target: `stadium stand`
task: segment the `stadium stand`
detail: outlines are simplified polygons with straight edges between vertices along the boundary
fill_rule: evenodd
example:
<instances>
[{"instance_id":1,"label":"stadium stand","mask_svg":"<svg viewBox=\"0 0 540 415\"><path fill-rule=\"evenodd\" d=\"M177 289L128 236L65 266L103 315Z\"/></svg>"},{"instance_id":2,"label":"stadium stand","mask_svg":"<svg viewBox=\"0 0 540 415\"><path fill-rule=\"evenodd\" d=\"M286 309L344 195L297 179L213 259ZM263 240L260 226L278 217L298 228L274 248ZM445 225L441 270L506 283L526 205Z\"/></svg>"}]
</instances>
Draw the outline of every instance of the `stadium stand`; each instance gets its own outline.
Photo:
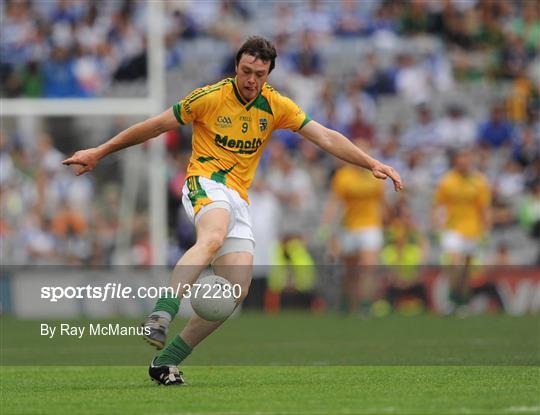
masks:
<instances>
[{"instance_id":1,"label":"stadium stand","mask_svg":"<svg viewBox=\"0 0 540 415\"><path fill-rule=\"evenodd\" d=\"M508 247L510 263L539 264L537 238L539 211L538 184L540 169L540 17L534 1L379 1L327 3L313 0L289 5L280 2L228 0L198 4L194 1L168 2L166 27L168 104L174 103L192 89L230 74L231 55L245 36L256 33L272 37L279 47L276 72L269 79L280 90L303 104L305 112L319 115L338 130L350 134L350 124L365 122L373 129L372 147L380 157L391 139L397 143L391 156L400 163L416 222L432 245L428 261L437 264L439 257L428 214L434 185L448 166L447 154L456 141L446 133L456 111L471 135L465 139L494 190L495 225L485 248L484 261L489 262L503 245ZM91 143L84 141L92 120L46 120L41 137L29 137L9 119L0 128L1 182L0 235L4 262L12 264L110 264L118 221L117 206L121 184L111 172L119 169L117 159L113 159L92 177L74 177L59 164L64 154ZM146 10L145 1L87 2L64 0L41 2L9 0L3 2L0 38L0 77L3 97L139 97L148 94L146 79ZM189 127L168 136L169 206L170 260L171 264L194 236L179 211L178 187L190 142ZM276 134L313 181L314 191L323 200L336 163L289 134ZM138 211L133 240L132 262L142 265L151 263L145 206ZM92 133L92 142L106 139L126 121L115 118ZM311 215L304 239L317 257L316 215ZM274 168L272 158L264 157L259 171L263 181ZM507 132L500 146L489 137L499 137L502 121ZM422 125L422 108L429 108L429 119ZM498 110L496 122L489 116ZM280 224L279 214L270 219ZM282 22L270 27L269 21Z\"/></svg>"}]
</instances>

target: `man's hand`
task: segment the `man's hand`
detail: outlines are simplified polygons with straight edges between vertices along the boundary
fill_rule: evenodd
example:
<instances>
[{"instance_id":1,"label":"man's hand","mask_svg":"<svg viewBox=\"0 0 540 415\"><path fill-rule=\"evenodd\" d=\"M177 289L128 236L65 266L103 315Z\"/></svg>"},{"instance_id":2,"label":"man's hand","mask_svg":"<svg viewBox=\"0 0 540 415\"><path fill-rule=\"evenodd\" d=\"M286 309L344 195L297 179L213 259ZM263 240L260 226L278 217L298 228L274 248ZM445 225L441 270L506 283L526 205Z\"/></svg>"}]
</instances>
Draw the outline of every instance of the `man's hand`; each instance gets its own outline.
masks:
<instances>
[{"instance_id":1,"label":"man's hand","mask_svg":"<svg viewBox=\"0 0 540 415\"><path fill-rule=\"evenodd\" d=\"M377 162L371 169L374 176L379 179L385 179L389 177L393 182L395 191L400 191L403 187L400 175L391 167L387 165Z\"/></svg>"},{"instance_id":2,"label":"man's hand","mask_svg":"<svg viewBox=\"0 0 540 415\"><path fill-rule=\"evenodd\" d=\"M100 158L100 151L96 148L91 148L84 150L78 151L71 157L63 161L62 164L68 166L70 165L81 166L76 172L77 176L93 170L97 164Z\"/></svg>"}]
</instances>

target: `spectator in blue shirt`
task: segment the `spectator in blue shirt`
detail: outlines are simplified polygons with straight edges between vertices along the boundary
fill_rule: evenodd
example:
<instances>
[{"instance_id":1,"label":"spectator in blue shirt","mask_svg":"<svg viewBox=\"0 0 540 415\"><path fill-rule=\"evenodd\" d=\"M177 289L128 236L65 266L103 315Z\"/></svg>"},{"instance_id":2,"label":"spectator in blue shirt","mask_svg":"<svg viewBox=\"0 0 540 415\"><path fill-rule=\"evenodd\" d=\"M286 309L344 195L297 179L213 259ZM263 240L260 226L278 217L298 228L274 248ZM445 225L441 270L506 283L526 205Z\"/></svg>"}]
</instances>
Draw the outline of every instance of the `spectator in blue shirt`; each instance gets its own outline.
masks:
<instances>
[{"instance_id":1,"label":"spectator in blue shirt","mask_svg":"<svg viewBox=\"0 0 540 415\"><path fill-rule=\"evenodd\" d=\"M483 146L493 148L498 148L512 144L514 136L514 128L511 122L507 121L504 108L502 105L499 104L492 107L490 118L480 126L478 137L479 143Z\"/></svg>"},{"instance_id":2,"label":"spectator in blue shirt","mask_svg":"<svg viewBox=\"0 0 540 415\"><path fill-rule=\"evenodd\" d=\"M44 93L46 97L62 98L65 97L83 97L85 94L80 85L75 75L74 68L74 60L69 56L67 51L63 48L55 48L52 54L52 59L44 64L43 68L44 82Z\"/></svg>"}]
</instances>

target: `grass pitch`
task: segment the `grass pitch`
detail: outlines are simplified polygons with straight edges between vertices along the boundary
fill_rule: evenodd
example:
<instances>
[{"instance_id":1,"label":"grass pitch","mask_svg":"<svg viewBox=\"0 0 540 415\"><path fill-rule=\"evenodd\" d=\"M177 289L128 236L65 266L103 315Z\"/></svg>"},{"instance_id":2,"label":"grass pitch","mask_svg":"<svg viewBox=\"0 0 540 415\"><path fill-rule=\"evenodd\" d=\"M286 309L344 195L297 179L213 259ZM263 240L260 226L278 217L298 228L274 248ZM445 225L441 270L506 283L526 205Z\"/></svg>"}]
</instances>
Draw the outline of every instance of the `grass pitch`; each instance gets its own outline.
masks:
<instances>
[{"instance_id":1,"label":"grass pitch","mask_svg":"<svg viewBox=\"0 0 540 415\"><path fill-rule=\"evenodd\" d=\"M324 367L192 367L183 368L189 385L182 387L168 388L155 386L146 377L146 367L2 367L2 414L103 414L114 413L137 414L262 414L436 414L540 414L539 381L540 369L527 367L383 367L340 366Z\"/></svg>"},{"instance_id":2,"label":"grass pitch","mask_svg":"<svg viewBox=\"0 0 540 415\"><path fill-rule=\"evenodd\" d=\"M0 369L1 397L0 414L101 414L118 413L141 414L259 414L263 415L330 414L540 414L540 327L538 317L481 316L462 320L429 316L410 318L396 316L365 321L332 315L283 314L279 316L246 315L232 321L201 345L182 368L188 385L174 388L158 387L148 379L146 364L154 353L140 339L111 337L79 339L62 339L46 342L34 333L37 322L2 318L2 365ZM123 362L139 361L136 366L107 366L108 356L118 360L122 349L130 357ZM63 357L69 365L60 366L53 358ZM184 324L179 320L175 329Z\"/></svg>"}]
</instances>

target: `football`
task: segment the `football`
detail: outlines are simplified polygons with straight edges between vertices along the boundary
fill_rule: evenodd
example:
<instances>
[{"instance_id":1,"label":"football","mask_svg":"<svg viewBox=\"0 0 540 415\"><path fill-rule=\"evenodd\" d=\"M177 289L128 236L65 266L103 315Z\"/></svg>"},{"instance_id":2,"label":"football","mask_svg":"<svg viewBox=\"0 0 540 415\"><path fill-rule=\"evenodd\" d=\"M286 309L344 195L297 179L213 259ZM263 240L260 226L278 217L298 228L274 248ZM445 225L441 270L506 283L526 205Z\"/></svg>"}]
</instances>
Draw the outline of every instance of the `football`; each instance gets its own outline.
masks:
<instances>
[{"instance_id":1,"label":"football","mask_svg":"<svg viewBox=\"0 0 540 415\"><path fill-rule=\"evenodd\" d=\"M231 315L237 306L234 286L226 279L216 275L209 275L200 278L191 288L191 305L196 314L202 318L209 321L219 321L225 319Z\"/></svg>"}]
</instances>

